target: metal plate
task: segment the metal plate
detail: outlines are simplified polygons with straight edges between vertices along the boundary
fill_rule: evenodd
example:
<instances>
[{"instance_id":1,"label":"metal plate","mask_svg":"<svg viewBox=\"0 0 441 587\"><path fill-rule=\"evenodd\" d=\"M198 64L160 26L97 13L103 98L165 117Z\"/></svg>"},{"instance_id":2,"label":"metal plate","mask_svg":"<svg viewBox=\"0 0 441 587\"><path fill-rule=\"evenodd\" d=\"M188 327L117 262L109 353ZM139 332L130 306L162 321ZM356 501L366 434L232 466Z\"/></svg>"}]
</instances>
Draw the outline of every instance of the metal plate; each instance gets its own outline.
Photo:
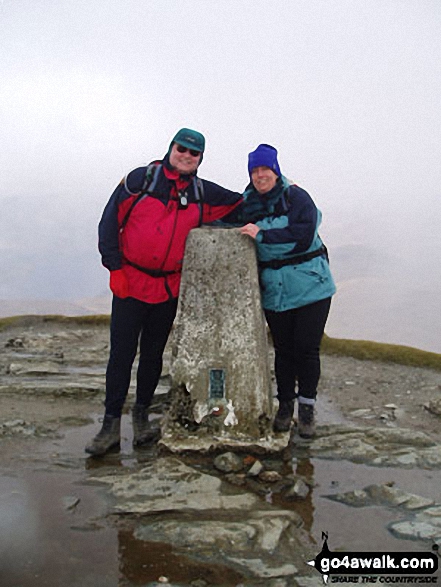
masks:
<instances>
[{"instance_id":1,"label":"metal plate","mask_svg":"<svg viewBox=\"0 0 441 587\"><path fill-rule=\"evenodd\" d=\"M210 399L223 399L225 396L225 371L222 369L210 369L209 384L209 395Z\"/></svg>"}]
</instances>

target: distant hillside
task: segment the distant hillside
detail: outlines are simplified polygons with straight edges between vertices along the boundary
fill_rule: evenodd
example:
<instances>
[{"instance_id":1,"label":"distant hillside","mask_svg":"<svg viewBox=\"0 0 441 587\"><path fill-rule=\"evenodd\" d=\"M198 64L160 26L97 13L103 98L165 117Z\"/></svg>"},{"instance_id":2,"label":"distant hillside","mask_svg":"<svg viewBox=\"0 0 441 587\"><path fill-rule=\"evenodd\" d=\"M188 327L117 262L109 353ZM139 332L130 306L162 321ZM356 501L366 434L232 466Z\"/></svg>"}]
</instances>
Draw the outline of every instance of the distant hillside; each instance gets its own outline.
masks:
<instances>
[{"instance_id":1,"label":"distant hillside","mask_svg":"<svg viewBox=\"0 0 441 587\"><path fill-rule=\"evenodd\" d=\"M40 315L57 314L67 316L74 316L100 314L109 314L111 305L110 298L110 294L105 296L92 298L85 298L81 300L74 301L54 300L34 300L28 299L6 300L0 300L0 318L5 317L23 315Z\"/></svg>"},{"instance_id":2,"label":"distant hillside","mask_svg":"<svg viewBox=\"0 0 441 587\"><path fill-rule=\"evenodd\" d=\"M344 245L331 250L331 267L337 283L338 291L333 301L326 331L329 336L336 338L369 340L410 346L424 350L441 353L441 305L439 292L434 284L431 288L419 282L415 274L413 284L407 279L409 271L402 260L391 255L363 245ZM70 301L50 300L0 300L0 317L29 314L59 314L69 316L100 314L109 314L111 309L111 293L106 291L99 296L82 298Z\"/></svg>"},{"instance_id":3,"label":"distant hillside","mask_svg":"<svg viewBox=\"0 0 441 587\"><path fill-rule=\"evenodd\" d=\"M332 337L369 340L410 346L434 352L441 353L441 324L440 297L438 292L408 287L399 278L386 278L366 277L337 283L338 291L334 298L326 330L327 334Z\"/></svg>"}]
</instances>

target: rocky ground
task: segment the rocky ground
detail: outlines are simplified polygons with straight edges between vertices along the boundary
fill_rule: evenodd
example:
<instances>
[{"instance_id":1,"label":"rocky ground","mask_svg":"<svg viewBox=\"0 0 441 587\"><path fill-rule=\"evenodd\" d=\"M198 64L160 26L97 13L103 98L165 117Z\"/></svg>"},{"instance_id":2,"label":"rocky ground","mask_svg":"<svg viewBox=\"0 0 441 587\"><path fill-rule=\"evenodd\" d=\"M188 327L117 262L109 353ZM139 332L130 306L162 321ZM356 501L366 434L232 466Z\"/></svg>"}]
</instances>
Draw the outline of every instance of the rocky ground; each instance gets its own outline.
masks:
<instances>
[{"instance_id":1,"label":"rocky ground","mask_svg":"<svg viewBox=\"0 0 441 587\"><path fill-rule=\"evenodd\" d=\"M322 518L317 521L321 500L328 499L330 512L350 518L356 510L360 524L374 515L388 523L384 547L394 545L400 550L434 548L441 540L441 372L324 355L318 409L318 436L312 443L301 444L293 437L287 449L276 455L230 454L179 457L163 453L157 446L137 453L133 452L127 415L122 451L97 463L85 457L83 446L98 427L97 418L102 412L104 374L108 351L108 327L49 322L41 318L25 318L0 332L0 444L1 453L0 514L10 510L5 506L18 496L13 484L26 479L30 487L40 478L49 496L57 492L46 479L58 479L60 487L69 480L76 488L64 490L57 532L73 547L72 531L81 533L82 563L51 561L63 579L57 583L38 568L37 559L18 541L16 546L19 557L14 559L4 540L0 539L0 558L8 562L0 572L0 585L28 585L40 572L40 585L155 585L165 583L198 587L228 585L312 586L322 584L321 576L305 562L319 553ZM87 558L96 546L95 534L105 542L112 532L118 533L117 547L110 547L112 564L104 557L101 567ZM166 360L155 409L158 415L163 411L168 387ZM66 511L75 512L79 520L63 522ZM350 463L350 481L345 477L343 463ZM62 575L71 565L70 582ZM14 518L3 517L15 531ZM74 578L80 565L84 573ZM372 542L363 550L374 550ZM320 470L327 472L321 482Z\"/></svg>"}]
</instances>

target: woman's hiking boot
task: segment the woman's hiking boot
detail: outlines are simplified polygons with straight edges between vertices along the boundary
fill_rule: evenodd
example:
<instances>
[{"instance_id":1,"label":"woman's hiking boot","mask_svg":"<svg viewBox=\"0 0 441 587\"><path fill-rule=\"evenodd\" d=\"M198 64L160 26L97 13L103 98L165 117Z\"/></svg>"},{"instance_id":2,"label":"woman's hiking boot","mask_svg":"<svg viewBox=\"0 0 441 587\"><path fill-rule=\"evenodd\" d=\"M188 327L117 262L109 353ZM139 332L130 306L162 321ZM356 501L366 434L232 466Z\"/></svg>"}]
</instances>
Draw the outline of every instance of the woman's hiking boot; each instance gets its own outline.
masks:
<instances>
[{"instance_id":1,"label":"woman's hiking boot","mask_svg":"<svg viewBox=\"0 0 441 587\"><path fill-rule=\"evenodd\" d=\"M290 400L286 401L280 401L278 410L274 420L273 427L274 432L285 432L289 431L291 424L293 416L294 410L294 400Z\"/></svg>"},{"instance_id":2,"label":"woman's hiking boot","mask_svg":"<svg viewBox=\"0 0 441 587\"><path fill-rule=\"evenodd\" d=\"M300 437L306 439L311 439L315 434L315 422L314 405L307 404L299 402L298 417L298 432Z\"/></svg>"},{"instance_id":3,"label":"woman's hiking boot","mask_svg":"<svg viewBox=\"0 0 441 587\"><path fill-rule=\"evenodd\" d=\"M120 437L121 419L110 415L105 415L103 421L102 427L91 443L86 446L85 451L92 456L102 456L112 450L120 447Z\"/></svg>"},{"instance_id":4,"label":"woman's hiking boot","mask_svg":"<svg viewBox=\"0 0 441 587\"><path fill-rule=\"evenodd\" d=\"M148 415L148 407L141 405L135 404L132 409L133 439L133 447L140 447L155 441L159 438L160 434L159 428L153 428L149 422Z\"/></svg>"}]
</instances>

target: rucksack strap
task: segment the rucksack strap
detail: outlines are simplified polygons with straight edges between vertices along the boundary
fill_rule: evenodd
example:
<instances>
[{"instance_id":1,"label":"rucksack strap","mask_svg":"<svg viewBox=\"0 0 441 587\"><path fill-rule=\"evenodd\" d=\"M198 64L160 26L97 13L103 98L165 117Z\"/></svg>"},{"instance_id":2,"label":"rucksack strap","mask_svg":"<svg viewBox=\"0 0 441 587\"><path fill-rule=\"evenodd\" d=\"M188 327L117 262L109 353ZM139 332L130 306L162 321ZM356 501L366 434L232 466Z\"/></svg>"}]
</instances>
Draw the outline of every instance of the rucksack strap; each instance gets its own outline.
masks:
<instances>
[{"instance_id":1,"label":"rucksack strap","mask_svg":"<svg viewBox=\"0 0 441 587\"><path fill-rule=\"evenodd\" d=\"M166 277L173 274L181 272L181 269L175 270L151 269L141 266L136 264L124 257L124 262L142 272L153 277Z\"/></svg>"},{"instance_id":2,"label":"rucksack strap","mask_svg":"<svg viewBox=\"0 0 441 587\"><path fill-rule=\"evenodd\" d=\"M199 208L199 227L202 225L203 215L204 191L203 183L201 179L195 176L193 179L193 183L195 198L198 204Z\"/></svg>"},{"instance_id":3,"label":"rucksack strap","mask_svg":"<svg viewBox=\"0 0 441 587\"><path fill-rule=\"evenodd\" d=\"M162 166L162 163L151 163L147 166L145 176L141 190L134 200L133 200L122 221L119 229L121 233L123 231L136 204L147 195L153 192L156 186Z\"/></svg>"},{"instance_id":4,"label":"rucksack strap","mask_svg":"<svg viewBox=\"0 0 441 587\"><path fill-rule=\"evenodd\" d=\"M279 269L287 265L295 265L303 263L320 256L324 256L328 261L328 254L326 246L323 243L320 248L314 251L308 253L300 254L295 257L288 258L284 259L275 259L268 261L259 261L258 264L260 270L268 268L275 269Z\"/></svg>"}]
</instances>

